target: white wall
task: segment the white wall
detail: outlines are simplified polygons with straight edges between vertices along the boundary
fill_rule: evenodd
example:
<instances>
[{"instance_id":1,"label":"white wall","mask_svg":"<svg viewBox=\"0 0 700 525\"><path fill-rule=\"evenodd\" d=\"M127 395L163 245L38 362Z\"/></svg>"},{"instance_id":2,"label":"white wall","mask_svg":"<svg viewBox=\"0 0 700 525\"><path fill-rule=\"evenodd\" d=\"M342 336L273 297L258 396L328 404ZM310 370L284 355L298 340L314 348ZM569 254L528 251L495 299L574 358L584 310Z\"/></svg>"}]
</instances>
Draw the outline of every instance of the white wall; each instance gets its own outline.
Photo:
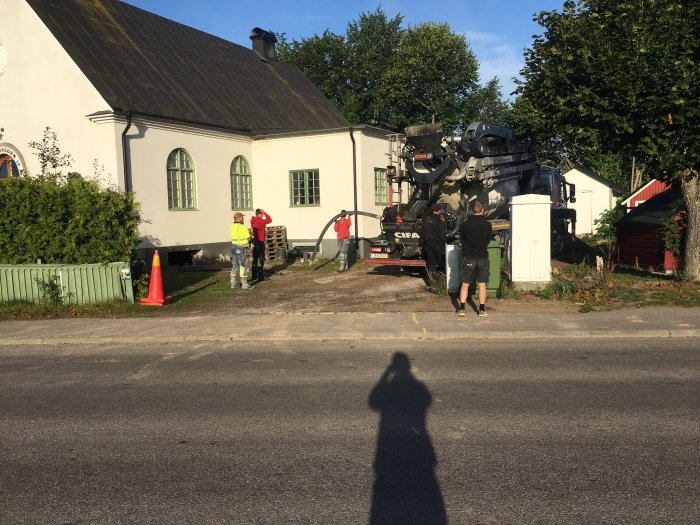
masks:
<instances>
[{"instance_id":1,"label":"white wall","mask_svg":"<svg viewBox=\"0 0 700 525\"><path fill-rule=\"evenodd\" d=\"M360 210L381 216L385 206L375 204L375 168L386 168L389 162L389 143L385 135L369 131L359 133L356 130L355 135L358 145L358 206ZM366 237L376 237L381 231L379 219L364 217L359 219L360 235Z\"/></svg>"},{"instance_id":2,"label":"white wall","mask_svg":"<svg viewBox=\"0 0 700 525\"><path fill-rule=\"evenodd\" d=\"M292 135L258 139L253 141L253 191L254 207L261 207L270 212L274 225L285 225L289 239L316 240L326 223L342 209L352 210L354 205L352 141L348 129L336 132L313 135ZM354 137L356 145L358 208L362 211L380 214L382 207L374 205L374 167L383 167L386 163L387 142L383 139L367 135L360 130L354 130ZM320 206L306 207L290 206L289 172L300 169L315 169L319 170L320 192ZM376 235L379 231L379 220L361 218L358 223L358 236ZM323 239L335 239L335 232L330 227Z\"/></svg>"},{"instance_id":3,"label":"white wall","mask_svg":"<svg viewBox=\"0 0 700 525\"><path fill-rule=\"evenodd\" d=\"M342 209L353 210L352 142L347 131L313 134L301 134L252 139L245 136L135 118L128 134L133 190L141 206L142 222L141 231L147 238L145 245L164 246L184 246L228 242L229 228L233 212L230 197L230 165L235 156L242 155L249 161L252 177L252 210L243 210L248 225L255 208L264 208L273 218L272 226L284 225L290 240L315 241L328 221ZM383 167L386 162L387 143L382 137L355 131L357 159L358 205L360 210L381 215L383 207L374 204L374 167ZM193 160L196 178L197 210L168 210L166 168L168 155L176 148L184 148ZM293 207L290 202L290 170L318 169L320 185L320 206ZM375 236L380 232L378 219L360 218L357 231L360 236ZM335 232L329 227L323 239L335 240Z\"/></svg>"},{"instance_id":4,"label":"white wall","mask_svg":"<svg viewBox=\"0 0 700 525\"><path fill-rule=\"evenodd\" d=\"M95 125L86 116L92 113L111 109L24 0L2 0L0 7L4 22L0 39L7 52L7 66L0 75L0 127L4 128L2 140L17 149L24 159L28 173L37 173L41 170L34 150L29 148L28 142L41 141L44 129L49 125L57 134L61 153L72 155L74 162L70 168L62 168L63 172L76 171L88 178L94 174L93 162L96 158L107 182L117 185L119 177L119 156L114 139L114 126Z\"/></svg>"},{"instance_id":5,"label":"white wall","mask_svg":"<svg viewBox=\"0 0 700 525\"><path fill-rule=\"evenodd\" d=\"M612 208L615 204L615 199L611 188L605 184L597 180L578 170L574 169L564 174L567 182L575 184L576 190L576 203L569 204L569 207L575 209L577 213L576 231L577 235L594 233L597 229L593 222L599 218L602 213Z\"/></svg>"},{"instance_id":6,"label":"white wall","mask_svg":"<svg viewBox=\"0 0 700 525\"><path fill-rule=\"evenodd\" d=\"M230 166L234 158L239 155L244 156L252 167L254 181L256 174L251 152L251 142L250 138L223 132L210 131L149 120L135 119L127 136L131 170L132 187L136 200L141 203L141 232L147 239L147 243L156 246L183 246L197 244L224 243L229 241L229 228L232 218L230 184ZM197 210L169 210L167 190L167 159L171 152L179 148L185 149L194 163Z\"/></svg>"}]
</instances>

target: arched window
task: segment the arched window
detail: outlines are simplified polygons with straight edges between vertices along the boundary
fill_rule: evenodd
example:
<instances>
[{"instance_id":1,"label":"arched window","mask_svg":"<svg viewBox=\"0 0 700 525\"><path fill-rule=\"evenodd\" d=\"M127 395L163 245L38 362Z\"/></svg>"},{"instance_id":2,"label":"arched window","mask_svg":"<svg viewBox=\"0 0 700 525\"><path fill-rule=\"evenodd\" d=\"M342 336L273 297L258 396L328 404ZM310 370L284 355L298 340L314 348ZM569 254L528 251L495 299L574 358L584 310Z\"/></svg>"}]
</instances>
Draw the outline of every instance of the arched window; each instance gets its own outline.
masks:
<instances>
[{"instance_id":1,"label":"arched window","mask_svg":"<svg viewBox=\"0 0 700 525\"><path fill-rule=\"evenodd\" d=\"M242 156L236 156L232 162L230 168L231 198L231 204L232 210L252 209L252 179L248 161Z\"/></svg>"},{"instance_id":2,"label":"arched window","mask_svg":"<svg viewBox=\"0 0 700 525\"><path fill-rule=\"evenodd\" d=\"M197 204L196 199L196 185L194 165L190 156L184 149L179 148L172 151L168 157L167 166L168 202L169 209L196 209Z\"/></svg>"},{"instance_id":3,"label":"arched window","mask_svg":"<svg viewBox=\"0 0 700 525\"><path fill-rule=\"evenodd\" d=\"M9 155L0 154L0 179L6 178L19 175L19 170L16 163L14 161Z\"/></svg>"}]
</instances>

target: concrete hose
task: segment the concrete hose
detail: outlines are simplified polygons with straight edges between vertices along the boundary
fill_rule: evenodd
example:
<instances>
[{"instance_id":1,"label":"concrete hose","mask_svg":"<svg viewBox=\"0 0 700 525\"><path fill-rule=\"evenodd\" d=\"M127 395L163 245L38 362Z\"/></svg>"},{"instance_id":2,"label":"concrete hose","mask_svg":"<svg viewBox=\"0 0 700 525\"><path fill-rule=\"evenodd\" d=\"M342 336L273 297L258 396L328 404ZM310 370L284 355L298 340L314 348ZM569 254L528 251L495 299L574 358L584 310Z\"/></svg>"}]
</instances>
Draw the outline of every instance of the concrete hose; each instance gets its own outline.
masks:
<instances>
[{"instance_id":1,"label":"concrete hose","mask_svg":"<svg viewBox=\"0 0 700 525\"><path fill-rule=\"evenodd\" d=\"M328 229L341 215L337 214L326 224L317 240L314 250L311 256L311 262L315 261L315 258L319 248L321 242L325 234ZM358 211L350 211L346 213L349 215L355 215L355 219L359 215L375 218L381 221L381 216L373 213ZM363 237L356 240L358 241L362 240L370 242L376 239L368 239ZM332 259L336 259L340 251L338 251Z\"/></svg>"}]
</instances>

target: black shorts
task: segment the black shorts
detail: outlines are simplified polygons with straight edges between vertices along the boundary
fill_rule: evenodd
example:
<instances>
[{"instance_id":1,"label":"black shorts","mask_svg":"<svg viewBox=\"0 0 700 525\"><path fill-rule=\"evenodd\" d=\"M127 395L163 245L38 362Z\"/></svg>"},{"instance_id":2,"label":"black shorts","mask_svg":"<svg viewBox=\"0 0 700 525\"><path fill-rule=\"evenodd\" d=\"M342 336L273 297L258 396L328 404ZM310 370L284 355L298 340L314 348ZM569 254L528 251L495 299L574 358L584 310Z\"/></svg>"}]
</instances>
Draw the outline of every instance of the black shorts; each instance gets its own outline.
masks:
<instances>
[{"instance_id":1,"label":"black shorts","mask_svg":"<svg viewBox=\"0 0 700 525\"><path fill-rule=\"evenodd\" d=\"M489 258L471 258L463 257L461 263L461 281L464 283L471 284L474 280L475 275L476 277L476 282L481 283L487 283L489 279Z\"/></svg>"}]
</instances>

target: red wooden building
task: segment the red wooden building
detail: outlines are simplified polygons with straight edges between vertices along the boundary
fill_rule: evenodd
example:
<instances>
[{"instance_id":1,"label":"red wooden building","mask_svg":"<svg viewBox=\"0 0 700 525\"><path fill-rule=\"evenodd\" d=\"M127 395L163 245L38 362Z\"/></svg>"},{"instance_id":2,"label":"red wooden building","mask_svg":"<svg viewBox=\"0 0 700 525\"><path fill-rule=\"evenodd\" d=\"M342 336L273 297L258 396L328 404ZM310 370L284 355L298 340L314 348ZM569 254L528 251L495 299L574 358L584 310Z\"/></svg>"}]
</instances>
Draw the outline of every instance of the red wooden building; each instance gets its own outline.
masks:
<instances>
[{"instance_id":1,"label":"red wooden building","mask_svg":"<svg viewBox=\"0 0 700 525\"><path fill-rule=\"evenodd\" d=\"M637 190L621 203L621 205L626 207L628 210L634 208L658 194L668 189L670 185L666 182L655 179L653 179Z\"/></svg>"},{"instance_id":2,"label":"red wooden building","mask_svg":"<svg viewBox=\"0 0 700 525\"><path fill-rule=\"evenodd\" d=\"M676 216L683 198L680 188L673 186L667 187L660 192L645 199L643 193L638 194L639 198L624 218L617 223L617 236L618 240L617 255L617 262L623 265L646 270L670 273L682 269L683 265L682 259L674 256L670 251L666 250L662 232L662 225L665 219Z\"/></svg>"}]
</instances>

